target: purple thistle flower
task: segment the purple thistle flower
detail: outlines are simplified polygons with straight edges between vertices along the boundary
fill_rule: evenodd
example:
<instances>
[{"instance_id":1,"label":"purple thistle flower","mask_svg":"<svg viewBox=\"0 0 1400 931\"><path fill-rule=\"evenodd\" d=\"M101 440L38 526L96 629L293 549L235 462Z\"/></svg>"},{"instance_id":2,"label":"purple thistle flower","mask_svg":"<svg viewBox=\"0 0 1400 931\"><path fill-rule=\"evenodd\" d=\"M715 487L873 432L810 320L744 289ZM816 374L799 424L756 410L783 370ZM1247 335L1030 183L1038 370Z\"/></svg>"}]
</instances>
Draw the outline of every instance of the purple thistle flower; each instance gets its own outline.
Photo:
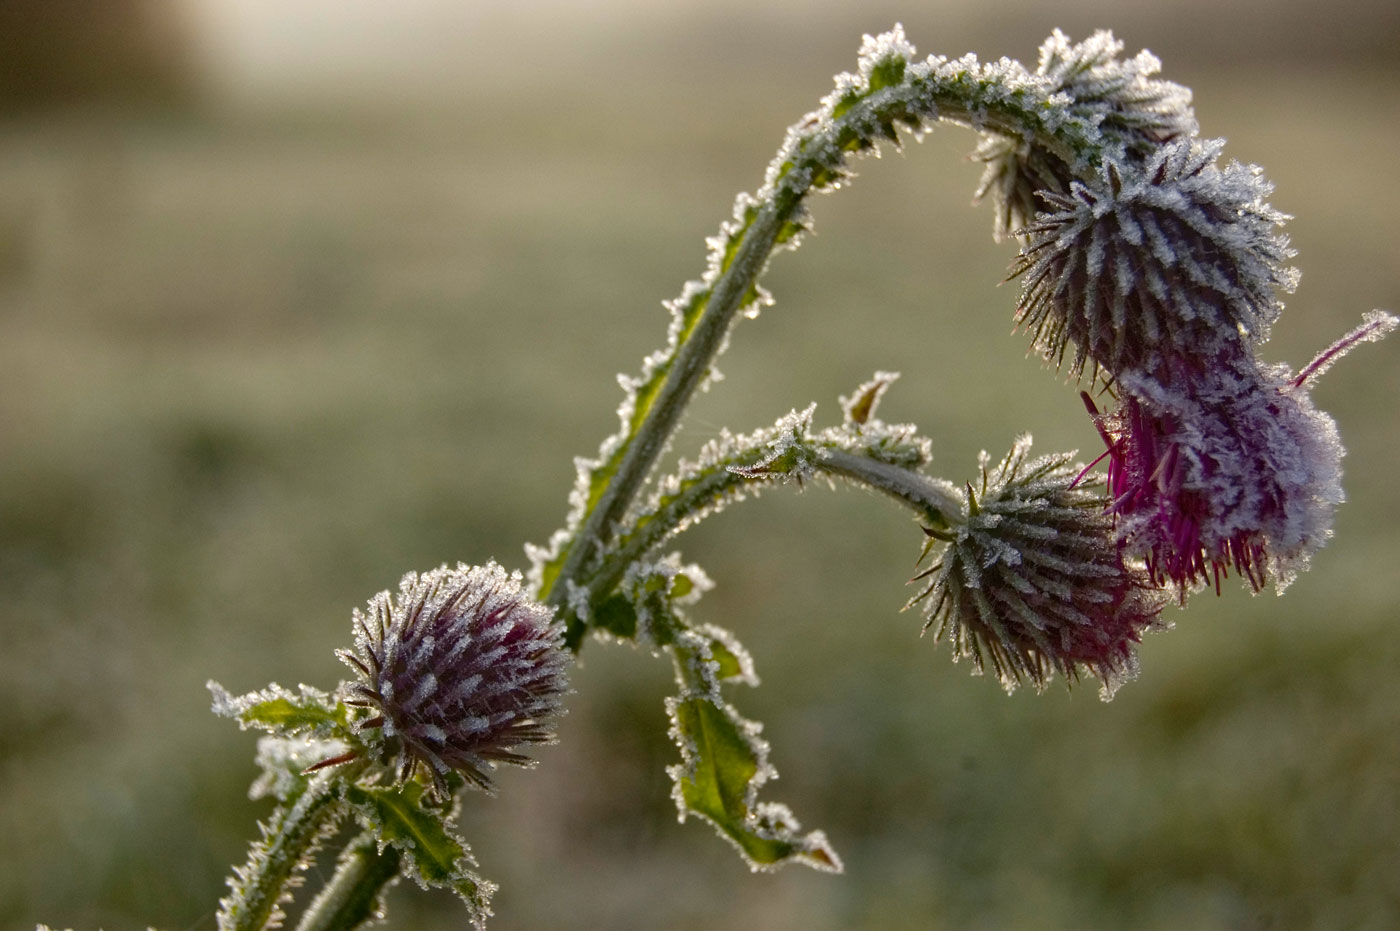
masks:
<instances>
[{"instance_id":1,"label":"purple thistle flower","mask_svg":"<svg viewBox=\"0 0 1400 931\"><path fill-rule=\"evenodd\" d=\"M1141 169L1109 163L1092 186L1075 182L1068 194L1042 193L1049 209L1028 226L1029 240L1010 273L1025 278L1015 317L1045 359L1063 366L1070 343L1076 347L1070 361L1070 374L1079 378L1087 366L1108 383L1125 370L1154 375L1169 365L1191 364L1197 372L1249 358L1253 344L1263 341L1281 308L1275 294L1295 287L1297 272L1285 264L1294 253L1274 228L1286 218L1266 204L1271 187L1255 169L1232 163L1222 169L1215 165L1222 143L1190 140L1164 144Z\"/></svg>"},{"instance_id":2,"label":"purple thistle flower","mask_svg":"<svg viewBox=\"0 0 1400 931\"><path fill-rule=\"evenodd\" d=\"M1085 399L1108 446L1108 489L1120 539L1128 552L1145 558L1153 582L1175 584L1181 595L1201 584L1213 585L1219 591L1221 578L1233 571L1258 592L1272 577L1281 591L1331 535L1332 514L1344 497L1340 482L1342 449L1333 420L1315 408L1304 386L1285 368L1270 368L1251 378L1227 371L1193 383L1189 395L1133 375L1119 379L1125 395L1115 412L1100 416L1085 394Z\"/></svg>"},{"instance_id":3,"label":"purple thistle flower","mask_svg":"<svg viewBox=\"0 0 1400 931\"><path fill-rule=\"evenodd\" d=\"M383 762L396 764L401 782L422 766L440 797L447 793L445 776L454 769L479 789L492 790L486 771L501 763L530 767L534 762L515 751L522 745L553 742L549 721L558 714L566 687L565 669L568 659L550 610L526 596L518 573L510 574L493 562L483 567L441 567L428 573L404 575L396 597L384 591L371 598L366 612L354 612L356 649L336 654L358 674L358 680L344 687L347 705L369 709L375 714L359 723L369 747Z\"/></svg>"},{"instance_id":4,"label":"purple thistle flower","mask_svg":"<svg viewBox=\"0 0 1400 931\"><path fill-rule=\"evenodd\" d=\"M1041 690L1056 671L1072 682L1084 668L1101 679L1105 699L1137 671L1135 647L1144 631L1155 626L1166 599L1141 569L1124 561L1114 538L1112 518L1104 510L1101 482L1086 481L1067 453L1027 461L1030 437L1022 437L993 471L983 453L980 487L967 487L967 514L949 532L930 531L930 550L938 539L948 543L939 560L915 578L930 581L910 603L927 602L925 630L936 624L935 637L951 641L955 658L969 658L980 674L988 662L1009 692L1024 678Z\"/></svg>"}]
</instances>

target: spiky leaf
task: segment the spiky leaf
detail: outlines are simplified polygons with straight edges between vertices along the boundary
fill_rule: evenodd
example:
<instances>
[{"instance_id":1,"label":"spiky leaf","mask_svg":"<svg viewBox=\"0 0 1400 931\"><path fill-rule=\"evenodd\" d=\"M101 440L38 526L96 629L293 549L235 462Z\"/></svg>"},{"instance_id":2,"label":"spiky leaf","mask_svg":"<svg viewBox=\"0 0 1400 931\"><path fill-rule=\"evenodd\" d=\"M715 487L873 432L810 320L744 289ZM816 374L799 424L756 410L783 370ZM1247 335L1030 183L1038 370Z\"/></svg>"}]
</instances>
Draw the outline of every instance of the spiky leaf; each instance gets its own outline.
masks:
<instances>
[{"instance_id":1,"label":"spiky leaf","mask_svg":"<svg viewBox=\"0 0 1400 931\"><path fill-rule=\"evenodd\" d=\"M694 814L707 820L736 847L754 871L773 869L789 862L800 862L821 870L840 872L842 863L820 830L802 834L800 825L784 805L757 801L758 790L777 773L768 760L769 745L760 735L762 725L744 718L719 695L719 678L732 654L715 658L709 638L689 629L671 646L682 688L681 696L667 699L666 706L671 722L670 735L681 751L682 763L667 768L674 784L672 793L682 821Z\"/></svg>"},{"instance_id":2,"label":"spiky leaf","mask_svg":"<svg viewBox=\"0 0 1400 931\"><path fill-rule=\"evenodd\" d=\"M368 828L377 833L381 843L395 848L404 857L403 872L425 888L445 888L457 893L467 905L473 926L482 929L491 913L489 902L496 885L480 877L472 869L476 864L465 841L455 834L450 809L424 804L425 787L416 781L394 788L371 787L352 785L345 789L345 798Z\"/></svg>"},{"instance_id":3,"label":"spiky leaf","mask_svg":"<svg viewBox=\"0 0 1400 931\"><path fill-rule=\"evenodd\" d=\"M243 729L258 728L283 736L298 734L326 737L348 736L347 709L335 696L304 684L295 692L273 683L268 688L240 696L234 696L211 679L207 685L213 697L212 709L215 714L237 720Z\"/></svg>"}]
</instances>

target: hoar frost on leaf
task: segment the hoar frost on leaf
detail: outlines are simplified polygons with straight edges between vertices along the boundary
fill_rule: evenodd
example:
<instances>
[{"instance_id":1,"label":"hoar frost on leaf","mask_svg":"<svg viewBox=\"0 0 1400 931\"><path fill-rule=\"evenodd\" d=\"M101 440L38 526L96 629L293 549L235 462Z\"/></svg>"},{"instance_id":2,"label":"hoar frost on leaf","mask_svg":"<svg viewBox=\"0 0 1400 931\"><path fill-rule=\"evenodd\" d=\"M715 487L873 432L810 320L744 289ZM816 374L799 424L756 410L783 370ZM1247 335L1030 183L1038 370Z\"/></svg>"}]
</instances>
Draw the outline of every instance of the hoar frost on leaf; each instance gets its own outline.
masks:
<instances>
[{"instance_id":1,"label":"hoar frost on leaf","mask_svg":"<svg viewBox=\"0 0 1400 931\"><path fill-rule=\"evenodd\" d=\"M343 755L350 750L350 745L341 741L295 736L264 736L258 740L255 762L262 772L249 788L249 799L270 797L283 802L305 786L306 772L321 761Z\"/></svg>"},{"instance_id":2,"label":"hoar frost on leaf","mask_svg":"<svg viewBox=\"0 0 1400 931\"><path fill-rule=\"evenodd\" d=\"M759 790L778 774L769 761L769 744L761 736L762 725L742 717L720 694L719 663L714 656L711 639L703 634L686 632L671 647L682 687L681 695L665 700L671 724L669 734L681 752L682 762L668 768L680 822L695 814L710 822L720 835L731 842L754 871L772 870L788 862L799 862L823 871L840 872L843 865L822 831L803 832L787 806L757 800Z\"/></svg>"},{"instance_id":3,"label":"hoar frost on leaf","mask_svg":"<svg viewBox=\"0 0 1400 931\"><path fill-rule=\"evenodd\" d=\"M428 803L430 796L422 784L411 782L397 787L384 787L353 785L347 788L346 797L362 824L378 838L381 850L392 845L403 857L402 873L412 878L422 889L439 888L455 892L468 908L469 919L475 931L483 931L491 914L490 901L497 889L496 884L474 873L477 863L467 843L456 834L455 821L460 800L456 798L449 807Z\"/></svg>"},{"instance_id":4,"label":"hoar frost on leaf","mask_svg":"<svg viewBox=\"0 0 1400 931\"><path fill-rule=\"evenodd\" d=\"M219 716L238 720L241 729L257 728L285 735L301 733L324 737L332 737L344 733L347 719L346 709L335 696L305 684L300 684L296 693L273 682L265 689L235 697L215 681L211 680L205 684L212 696L212 711Z\"/></svg>"}]
</instances>

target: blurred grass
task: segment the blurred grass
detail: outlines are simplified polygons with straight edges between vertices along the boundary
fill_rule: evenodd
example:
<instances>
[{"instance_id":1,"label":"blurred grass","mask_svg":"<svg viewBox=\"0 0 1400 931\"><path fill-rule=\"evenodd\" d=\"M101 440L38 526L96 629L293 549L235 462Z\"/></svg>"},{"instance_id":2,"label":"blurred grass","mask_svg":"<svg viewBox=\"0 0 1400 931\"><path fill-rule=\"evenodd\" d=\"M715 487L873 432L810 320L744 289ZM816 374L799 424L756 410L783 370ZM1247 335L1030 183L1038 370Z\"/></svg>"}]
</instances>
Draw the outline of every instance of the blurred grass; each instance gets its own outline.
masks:
<instances>
[{"instance_id":1,"label":"blurred grass","mask_svg":"<svg viewBox=\"0 0 1400 931\"><path fill-rule=\"evenodd\" d=\"M858 35L897 17L825 12L802 25L755 13L736 61L723 15L638 20L589 44L507 35L479 65L489 75L428 100L243 103L176 113L90 111L0 123L0 613L8 665L0 739L0 925L209 928L223 879L266 807L246 801L253 740L209 716L203 684L334 683L351 608L410 569L493 557L523 568L522 542L544 540L562 517L575 454L589 453L614 423L615 371L631 371L664 334L663 300L700 271L703 247L737 190L753 188L782 133L851 64ZM1144 676L1103 706L1089 688L1007 698L916 637L918 619L897 613L919 538L903 514L860 493L772 493L689 534L683 548L718 580L700 615L733 628L754 653L764 685L733 700L766 724L781 777L766 793L833 837L848 875L751 875L703 825L674 825L661 699L670 689L667 664L624 648L586 647L570 715L538 772L505 774L499 799L470 799L462 820L487 875L503 883L495 928L1388 928L1400 924L1400 693L1395 615L1398 348L1365 347L1317 389L1351 449L1337 539L1286 596L1201 598L1143 647ZM1020 357L1024 341L1007 335L1014 289L996 287L1010 254L985 236L991 217L969 207L971 134L950 127L901 155L863 163L852 189L815 203L818 234L769 275L778 304L736 332L722 382L693 408L675 448L688 453L723 426L747 430L814 399L831 419L837 396L880 367L904 372L883 411L936 437L938 470L956 479L1028 428L1045 450L1098 445L1071 388ZM1230 156L1266 165L1306 272L1269 354L1298 365L1372 306L1400 307L1400 194L1391 163L1400 138L1394 58L1315 70L1262 61L1269 34L1230 66L1197 56L1170 9L1130 21L1072 6L1057 20L1003 26L962 9L942 24L903 14L921 51L1031 55L1055 21L1082 37L1086 15L1165 57L1167 76L1194 86L1204 133L1230 137ZM390 928L457 927L452 900L400 890ZM529 58L515 85L496 66Z\"/></svg>"}]
</instances>

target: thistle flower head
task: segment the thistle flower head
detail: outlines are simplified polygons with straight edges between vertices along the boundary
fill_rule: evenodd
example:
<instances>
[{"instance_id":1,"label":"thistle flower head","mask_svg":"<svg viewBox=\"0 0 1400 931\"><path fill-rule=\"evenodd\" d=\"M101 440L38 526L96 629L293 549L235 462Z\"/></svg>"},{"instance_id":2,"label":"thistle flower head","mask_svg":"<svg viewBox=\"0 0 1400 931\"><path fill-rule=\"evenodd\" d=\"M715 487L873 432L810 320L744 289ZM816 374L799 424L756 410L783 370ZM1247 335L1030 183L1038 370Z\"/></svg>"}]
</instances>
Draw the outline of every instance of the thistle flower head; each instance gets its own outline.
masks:
<instances>
[{"instance_id":1,"label":"thistle flower head","mask_svg":"<svg viewBox=\"0 0 1400 931\"><path fill-rule=\"evenodd\" d=\"M1028 227L1029 240L1012 269L1012 277L1024 277L1016 317L1044 358L1062 366L1070 343L1075 346L1069 372L1078 378L1089 365L1096 374L1102 369L1108 382L1124 370L1151 373L1184 360L1201 369L1247 357L1250 346L1265 339L1281 308L1276 293L1294 288L1297 272L1285 264L1294 253L1274 228L1286 218L1266 204L1271 187L1254 168L1232 163L1222 169L1214 165L1222 143L1188 140L1164 144L1140 169L1107 164L1094 184L1073 183L1069 193L1042 195L1050 209Z\"/></svg>"},{"instance_id":2,"label":"thistle flower head","mask_svg":"<svg viewBox=\"0 0 1400 931\"><path fill-rule=\"evenodd\" d=\"M1261 372L1258 381L1222 374L1212 382L1194 385L1191 395L1170 390L1152 380L1125 376L1123 402L1113 413L1097 418L1109 448L1108 487L1123 547L1145 559L1153 581L1174 584L1182 594L1203 583L1220 587L1220 579L1232 570L1258 592L1271 578L1281 590L1330 536L1333 511L1343 499L1340 462L1343 452L1333 420L1315 408L1305 389L1284 377L1287 370Z\"/></svg>"},{"instance_id":3,"label":"thistle flower head","mask_svg":"<svg viewBox=\"0 0 1400 931\"><path fill-rule=\"evenodd\" d=\"M374 714L359 725L372 752L396 764L402 781L422 766L440 796L446 794L445 776L454 769L479 788L491 790L487 771L500 763L529 766L533 761L515 751L522 745L553 742L549 720L558 714L566 685L567 657L550 610L527 597L518 574L508 574L494 562L482 567L459 566L404 575L397 596L383 591L371 599L365 612L354 612L356 650L337 654L359 677L345 687L346 704L369 709Z\"/></svg>"},{"instance_id":4,"label":"thistle flower head","mask_svg":"<svg viewBox=\"0 0 1400 931\"><path fill-rule=\"evenodd\" d=\"M1114 538L1112 519L1103 512L1104 498L1092 478L1085 479L1066 453L1027 460L1031 438L1023 436L993 470L984 452L979 486L967 486L967 512L945 536L947 544L940 559L916 578L929 580L911 603L926 602L926 629L935 626L935 637L952 642L955 659L969 658L980 674L988 663L1008 691L1027 678L1040 690L1055 672L1072 681L1084 668L1101 680L1105 699L1137 671L1134 648L1144 630L1154 627L1165 600L1143 571L1123 561Z\"/></svg>"},{"instance_id":5,"label":"thistle flower head","mask_svg":"<svg viewBox=\"0 0 1400 931\"><path fill-rule=\"evenodd\" d=\"M1041 45L1036 75L1048 84L1050 90L1065 95L1071 115L1116 138L1127 161L1141 162L1161 143L1196 135L1197 125L1191 106L1191 91L1183 86L1153 77L1160 69L1160 61L1146 50L1131 59L1119 59L1125 45L1106 30L1097 32L1084 42L1074 43L1058 29ZM986 164L975 199L991 194L994 204L994 236L999 239L1030 224L1040 207L1037 192L1067 193L1070 188L1074 172L1058 155L1019 139L986 132L971 157Z\"/></svg>"}]
</instances>

